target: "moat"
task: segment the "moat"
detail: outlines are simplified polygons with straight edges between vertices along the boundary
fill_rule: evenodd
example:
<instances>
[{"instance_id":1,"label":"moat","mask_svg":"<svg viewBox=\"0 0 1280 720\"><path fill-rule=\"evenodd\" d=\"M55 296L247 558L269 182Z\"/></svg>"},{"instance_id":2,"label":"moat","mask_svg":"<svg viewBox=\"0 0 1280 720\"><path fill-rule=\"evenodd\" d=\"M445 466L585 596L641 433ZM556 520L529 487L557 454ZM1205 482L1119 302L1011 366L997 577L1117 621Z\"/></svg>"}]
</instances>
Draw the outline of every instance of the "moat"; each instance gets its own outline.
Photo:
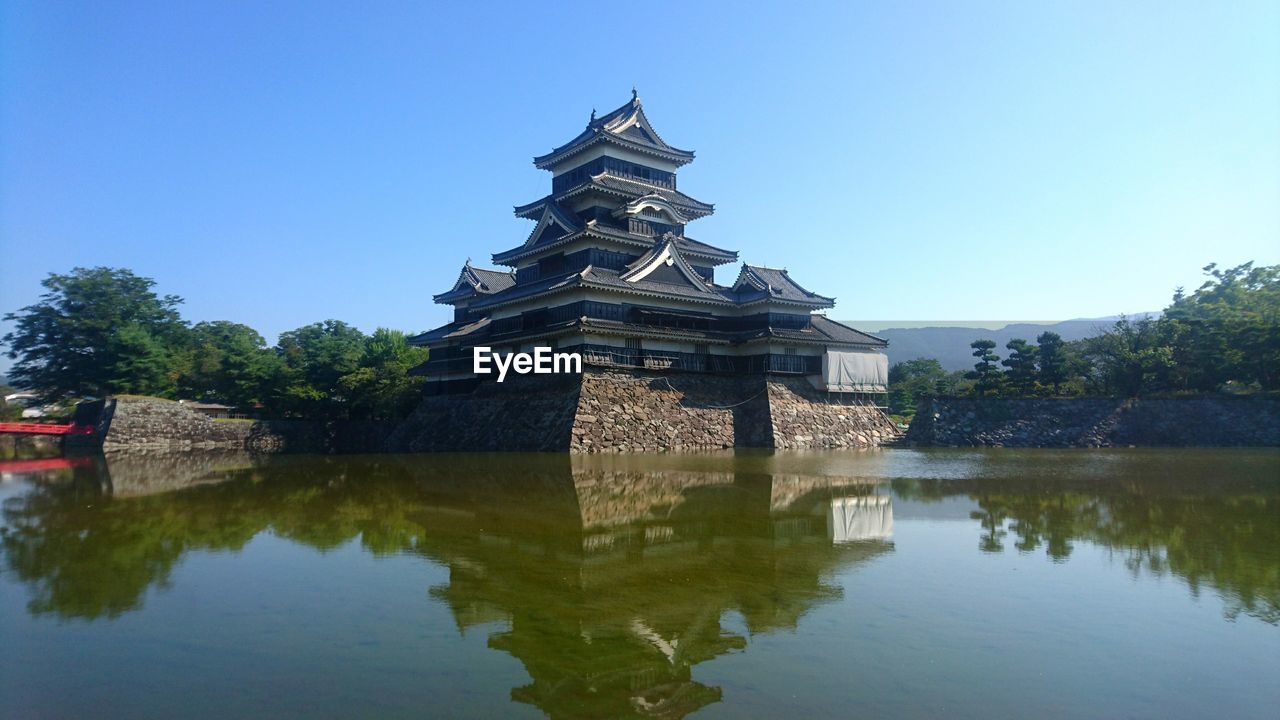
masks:
<instances>
[{"instance_id":1,"label":"moat","mask_svg":"<svg viewBox=\"0 0 1280 720\"><path fill-rule=\"evenodd\" d=\"M0 473L0 717L830 717L1270 717L1280 700L1280 452L1271 450L896 450L592 456L495 454L253 457L236 453L90 455Z\"/></svg>"}]
</instances>

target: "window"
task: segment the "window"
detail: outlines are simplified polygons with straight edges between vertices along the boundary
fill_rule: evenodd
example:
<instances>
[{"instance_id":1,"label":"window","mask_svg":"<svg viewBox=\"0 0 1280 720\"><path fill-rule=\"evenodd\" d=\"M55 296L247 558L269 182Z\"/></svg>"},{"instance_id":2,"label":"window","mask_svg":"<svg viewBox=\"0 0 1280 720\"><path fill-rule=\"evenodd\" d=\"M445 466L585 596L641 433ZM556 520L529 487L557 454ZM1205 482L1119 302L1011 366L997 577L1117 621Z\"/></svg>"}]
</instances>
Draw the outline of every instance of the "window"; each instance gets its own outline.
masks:
<instances>
[{"instance_id":1,"label":"window","mask_svg":"<svg viewBox=\"0 0 1280 720\"><path fill-rule=\"evenodd\" d=\"M797 354L796 348L792 347L787 347L783 350L785 355L793 356Z\"/></svg>"},{"instance_id":2,"label":"window","mask_svg":"<svg viewBox=\"0 0 1280 720\"><path fill-rule=\"evenodd\" d=\"M700 355L709 355L709 345L705 344L694 344L694 353Z\"/></svg>"},{"instance_id":3,"label":"window","mask_svg":"<svg viewBox=\"0 0 1280 720\"><path fill-rule=\"evenodd\" d=\"M640 338L625 338L625 347L630 350L635 350L637 351L642 350L642 342Z\"/></svg>"}]
</instances>

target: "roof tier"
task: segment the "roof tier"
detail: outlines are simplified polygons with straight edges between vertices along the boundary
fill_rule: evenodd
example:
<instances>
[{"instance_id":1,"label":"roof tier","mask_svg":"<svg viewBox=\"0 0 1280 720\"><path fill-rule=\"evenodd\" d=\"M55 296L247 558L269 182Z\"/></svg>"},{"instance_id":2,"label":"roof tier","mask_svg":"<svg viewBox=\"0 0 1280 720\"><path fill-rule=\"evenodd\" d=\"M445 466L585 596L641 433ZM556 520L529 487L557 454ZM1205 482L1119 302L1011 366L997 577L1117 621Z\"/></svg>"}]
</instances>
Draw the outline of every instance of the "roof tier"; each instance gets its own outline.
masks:
<instances>
[{"instance_id":1,"label":"roof tier","mask_svg":"<svg viewBox=\"0 0 1280 720\"><path fill-rule=\"evenodd\" d=\"M464 265L453 287L446 292L433 296L434 303L451 304L468 298L495 294L514 286L516 281L510 272L473 267L468 260Z\"/></svg>"},{"instance_id":2,"label":"roof tier","mask_svg":"<svg viewBox=\"0 0 1280 720\"><path fill-rule=\"evenodd\" d=\"M556 203L549 203L544 210L544 216L523 245L493 254L492 262L502 265L513 265L521 261L551 252L584 238L603 240L647 251L654 246L655 236L630 232L626 229L605 224L593 219L584 223L575 216L564 217L568 214ZM736 261L739 255L734 251L724 249L683 236L678 236L677 241L683 254L699 264L720 265ZM553 224L558 228L548 232L547 228Z\"/></svg>"},{"instance_id":3,"label":"roof tier","mask_svg":"<svg viewBox=\"0 0 1280 720\"><path fill-rule=\"evenodd\" d=\"M629 202L647 195L657 195L692 219L708 216L714 213L714 205L697 200L679 191L654 185L617 175L604 171L558 193L551 194L525 205L515 207L514 212L517 217L532 219L540 218L545 207L551 203L559 203L591 192Z\"/></svg>"},{"instance_id":4,"label":"roof tier","mask_svg":"<svg viewBox=\"0 0 1280 720\"><path fill-rule=\"evenodd\" d=\"M677 148L666 143L648 121L636 92L632 90L632 99L620 107L598 118L594 111L585 129L576 137L546 154L534 158L534 165L541 169L548 169L577 154L600 144L610 144L663 159L678 166L692 162L695 152Z\"/></svg>"},{"instance_id":5,"label":"roof tier","mask_svg":"<svg viewBox=\"0 0 1280 720\"><path fill-rule=\"evenodd\" d=\"M744 263L737 279L731 287L739 304L745 304L764 301L779 301L819 307L834 307L835 299L808 291L793 280L785 269L777 269L760 266L751 266Z\"/></svg>"}]
</instances>

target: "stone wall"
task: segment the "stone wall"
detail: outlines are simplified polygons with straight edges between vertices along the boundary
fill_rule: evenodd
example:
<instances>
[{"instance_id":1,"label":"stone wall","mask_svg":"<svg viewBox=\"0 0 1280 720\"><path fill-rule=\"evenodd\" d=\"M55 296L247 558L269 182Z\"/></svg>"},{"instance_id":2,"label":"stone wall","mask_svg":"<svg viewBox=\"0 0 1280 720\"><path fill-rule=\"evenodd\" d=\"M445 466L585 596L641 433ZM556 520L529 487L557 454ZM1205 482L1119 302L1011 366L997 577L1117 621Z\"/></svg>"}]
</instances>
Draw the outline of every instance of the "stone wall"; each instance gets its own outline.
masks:
<instances>
[{"instance_id":1,"label":"stone wall","mask_svg":"<svg viewBox=\"0 0 1280 720\"><path fill-rule=\"evenodd\" d=\"M766 390L763 378L686 375L638 371L597 371L590 368L583 376L579 403L574 418L570 450L576 452L614 452L668 450L715 450L740 446L755 447L766 446L769 425Z\"/></svg>"},{"instance_id":2,"label":"stone wall","mask_svg":"<svg viewBox=\"0 0 1280 720\"><path fill-rule=\"evenodd\" d=\"M255 456L240 450L212 450L178 451L130 449L123 452L109 452L101 456L104 464L99 474L107 479L110 492L114 497L134 497L189 488L197 485L223 482L233 478L243 471L253 468Z\"/></svg>"},{"instance_id":3,"label":"stone wall","mask_svg":"<svg viewBox=\"0 0 1280 720\"><path fill-rule=\"evenodd\" d=\"M155 398L123 396L109 400L101 406L97 434L92 438L74 438L76 444L98 444L104 451L127 450L232 450L259 453L302 452L356 452L381 450L389 427L375 423L325 422L300 420L214 420L176 402Z\"/></svg>"},{"instance_id":4,"label":"stone wall","mask_svg":"<svg viewBox=\"0 0 1280 720\"><path fill-rule=\"evenodd\" d=\"M876 446L896 433L891 423L875 408L843 403L815 390L804 378L701 375L589 368L582 376L514 376L503 383L487 382L470 394L426 397L407 420L392 426L375 423L288 420L256 421L213 420L171 400L124 396L94 407L99 433L93 438L75 438L107 450L231 450L257 453L308 452L572 451L579 453L724 449L736 447L781 448L851 448Z\"/></svg>"},{"instance_id":5,"label":"stone wall","mask_svg":"<svg viewBox=\"0 0 1280 720\"><path fill-rule=\"evenodd\" d=\"M771 446L781 449L830 448L862 448L879 446L883 442L898 436L897 427L879 410L864 404L856 404L842 398L839 394L830 394L820 391L803 377L774 376L768 380L768 396L773 442Z\"/></svg>"},{"instance_id":6,"label":"stone wall","mask_svg":"<svg viewBox=\"0 0 1280 720\"><path fill-rule=\"evenodd\" d=\"M1038 399L935 399L922 403L904 440L919 446L961 447L987 446L1002 447L1187 447L1280 446L1280 395L1230 396L1219 394L1180 397L1120 399L1110 398Z\"/></svg>"},{"instance_id":7,"label":"stone wall","mask_svg":"<svg viewBox=\"0 0 1280 720\"><path fill-rule=\"evenodd\" d=\"M895 428L878 409L830 400L802 378L726 376L589 368L579 377L516 376L503 383L484 383L473 394L426 397L416 411L391 437L387 449L398 451L542 451L601 452L715 450L737 447L782 448L845 448L874 446L895 434Z\"/></svg>"},{"instance_id":8,"label":"stone wall","mask_svg":"<svg viewBox=\"0 0 1280 720\"><path fill-rule=\"evenodd\" d=\"M409 417L387 439L386 450L408 452L475 451L562 451L568 448L582 384L578 377L517 375L501 383L484 383L471 394L426 397Z\"/></svg>"}]
</instances>

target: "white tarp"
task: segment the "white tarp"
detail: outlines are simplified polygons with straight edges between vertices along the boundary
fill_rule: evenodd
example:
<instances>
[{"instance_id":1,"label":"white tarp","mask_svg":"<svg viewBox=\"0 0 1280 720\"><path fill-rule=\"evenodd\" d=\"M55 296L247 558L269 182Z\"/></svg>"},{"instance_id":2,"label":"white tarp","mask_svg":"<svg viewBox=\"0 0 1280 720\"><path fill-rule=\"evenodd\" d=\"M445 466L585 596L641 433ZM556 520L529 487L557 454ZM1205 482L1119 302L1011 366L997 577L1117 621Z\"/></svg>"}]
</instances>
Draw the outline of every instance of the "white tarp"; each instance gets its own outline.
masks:
<instances>
[{"instance_id":1,"label":"white tarp","mask_svg":"<svg viewBox=\"0 0 1280 720\"><path fill-rule=\"evenodd\" d=\"M893 532L893 514L890 496L857 496L832 499L828 513L828 538L835 544L860 541L889 539Z\"/></svg>"},{"instance_id":2,"label":"white tarp","mask_svg":"<svg viewBox=\"0 0 1280 720\"><path fill-rule=\"evenodd\" d=\"M831 392L886 392L888 370L887 355L877 352L853 352L828 350L824 355L822 364L823 378L827 390Z\"/></svg>"}]
</instances>

